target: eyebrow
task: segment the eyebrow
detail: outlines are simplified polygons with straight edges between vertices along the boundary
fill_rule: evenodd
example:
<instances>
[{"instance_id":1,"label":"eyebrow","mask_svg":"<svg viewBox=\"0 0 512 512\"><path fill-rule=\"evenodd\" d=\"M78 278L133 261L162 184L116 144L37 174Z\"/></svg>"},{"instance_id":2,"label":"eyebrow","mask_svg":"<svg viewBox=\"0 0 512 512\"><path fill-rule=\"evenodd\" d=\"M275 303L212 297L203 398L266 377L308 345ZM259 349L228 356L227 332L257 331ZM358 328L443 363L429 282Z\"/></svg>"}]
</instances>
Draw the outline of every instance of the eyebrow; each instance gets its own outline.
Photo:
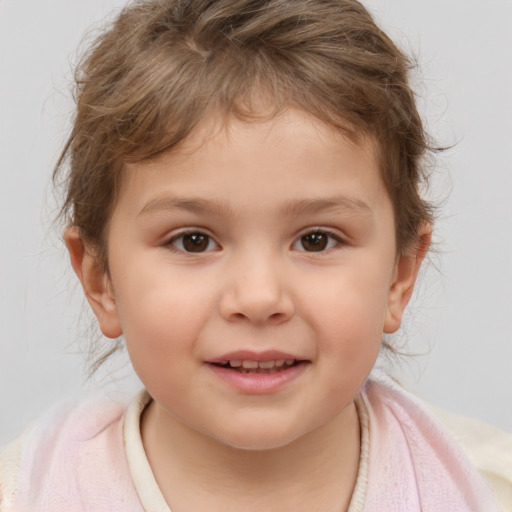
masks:
<instances>
[{"instance_id":1,"label":"eyebrow","mask_svg":"<svg viewBox=\"0 0 512 512\"><path fill-rule=\"evenodd\" d=\"M138 215L141 215L149 213L154 213L171 210L182 210L194 213L217 213L231 213L232 209L226 205L218 201L195 198L184 198L163 197L150 200L141 210Z\"/></svg>"},{"instance_id":2,"label":"eyebrow","mask_svg":"<svg viewBox=\"0 0 512 512\"><path fill-rule=\"evenodd\" d=\"M360 199L354 199L343 196L333 196L335 197L312 199L306 199L292 200L286 203L281 209L282 213L299 215L300 214L313 214L328 211L350 211L357 214L367 215L371 214L371 209L369 205Z\"/></svg>"},{"instance_id":3,"label":"eyebrow","mask_svg":"<svg viewBox=\"0 0 512 512\"><path fill-rule=\"evenodd\" d=\"M280 215L287 215L314 214L328 211L349 211L356 214L367 215L371 214L371 209L369 205L360 199L354 199L341 196L334 196L336 197L305 199L296 199L288 201L280 208ZM172 210L182 210L198 214L234 214L233 208L221 202L215 200L199 198L184 198L162 197L149 201L141 210L138 215L153 213Z\"/></svg>"}]
</instances>

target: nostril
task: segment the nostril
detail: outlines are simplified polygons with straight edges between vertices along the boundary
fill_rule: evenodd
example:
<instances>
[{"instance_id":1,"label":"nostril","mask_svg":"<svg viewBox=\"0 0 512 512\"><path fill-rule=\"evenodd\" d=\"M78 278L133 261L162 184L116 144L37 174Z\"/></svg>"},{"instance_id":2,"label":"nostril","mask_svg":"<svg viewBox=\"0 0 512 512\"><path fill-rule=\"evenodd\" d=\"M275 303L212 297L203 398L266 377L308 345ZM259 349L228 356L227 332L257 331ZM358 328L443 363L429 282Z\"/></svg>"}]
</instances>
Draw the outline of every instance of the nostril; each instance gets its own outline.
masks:
<instances>
[{"instance_id":1,"label":"nostril","mask_svg":"<svg viewBox=\"0 0 512 512\"><path fill-rule=\"evenodd\" d=\"M281 312L278 312L274 313L269 316L269 320L278 321L284 320L285 319L287 315L285 313Z\"/></svg>"},{"instance_id":2,"label":"nostril","mask_svg":"<svg viewBox=\"0 0 512 512\"><path fill-rule=\"evenodd\" d=\"M273 324L278 324L285 321L288 317L287 313L279 312L271 313L270 315L260 314L262 315L254 314L248 314L237 312L232 314L230 320L233 321L248 321L255 324L264 324L268 323Z\"/></svg>"}]
</instances>

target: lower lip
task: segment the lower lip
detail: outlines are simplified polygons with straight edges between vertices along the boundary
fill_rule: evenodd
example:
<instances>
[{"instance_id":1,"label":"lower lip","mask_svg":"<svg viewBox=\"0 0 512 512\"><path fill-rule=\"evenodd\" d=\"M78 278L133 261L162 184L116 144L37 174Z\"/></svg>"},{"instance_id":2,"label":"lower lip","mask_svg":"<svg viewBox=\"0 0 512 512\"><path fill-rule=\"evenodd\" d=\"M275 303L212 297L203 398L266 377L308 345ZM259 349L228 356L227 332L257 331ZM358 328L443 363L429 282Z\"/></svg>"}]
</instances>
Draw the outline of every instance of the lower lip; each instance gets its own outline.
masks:
<instances>
[{"instance_id":1,"label":"lower lip","mask_svg":"<svg viewBox=\"0 0 512 512\"><path fill-rule=\"evenodd\" d=\"M309 363L304 361L275 373L243 373L213 364L208 364L212 371L225 382L240 391L250 394L265 394L275 392L300 376L305 370Z\"/></svg>"}]
</instances>

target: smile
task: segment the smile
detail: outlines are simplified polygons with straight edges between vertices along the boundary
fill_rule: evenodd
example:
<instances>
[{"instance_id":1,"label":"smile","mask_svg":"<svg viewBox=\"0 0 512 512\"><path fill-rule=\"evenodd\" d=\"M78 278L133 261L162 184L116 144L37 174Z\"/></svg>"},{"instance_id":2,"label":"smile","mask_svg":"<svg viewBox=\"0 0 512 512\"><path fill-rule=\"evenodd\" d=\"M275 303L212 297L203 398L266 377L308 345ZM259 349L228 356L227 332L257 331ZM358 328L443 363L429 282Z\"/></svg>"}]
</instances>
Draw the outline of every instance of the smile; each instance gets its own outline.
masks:
<instances>
[{"instance_id":1,"label":"smile","mask_svg":"<svg viewBox=\"0 0 512 512\"><path fill-rule=\"evenodd\" d=\"M305 373L311 362L307 360L290 358L288 354L286 358L276 358L262 357L250 358L250 354L235 354L239 357L224 358L208 362L208 366L215 377L229 387L245 394L252 394L257 395L273 393L289 385Z\"/></svg>"},{"instance_id":2,"label":"smile","mask_svg":"<svg viewBox=\"0 0 512 512\"><path fill-rule=\"evenodd\" d=\"M236 371L240 373L248 374L249 373L266 373L268 374L280 372L295 365L299 362L294 359L278 359L274 360L261 361L249 360L228 360L215 363L218 366Z\"/></svg>"}]
</instances>

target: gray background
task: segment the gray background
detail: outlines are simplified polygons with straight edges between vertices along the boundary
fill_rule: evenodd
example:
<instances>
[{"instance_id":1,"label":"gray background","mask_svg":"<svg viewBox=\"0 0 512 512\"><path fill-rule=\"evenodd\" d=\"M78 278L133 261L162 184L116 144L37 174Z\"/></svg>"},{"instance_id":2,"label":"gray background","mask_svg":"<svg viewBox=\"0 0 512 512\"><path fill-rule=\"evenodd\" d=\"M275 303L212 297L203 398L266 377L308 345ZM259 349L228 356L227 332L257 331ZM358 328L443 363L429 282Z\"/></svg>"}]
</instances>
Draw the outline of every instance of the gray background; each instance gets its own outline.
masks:
<instances>
[{"instance_id":1,"label":"gray background","mask_svg":"<svg viewBox=\"0 0 512 512\"><path fill-rule=\"evenodd\" d=\"M430 196L445 203L436 227L436 250L426 268L404 328L395 338L417 356L407 358L394 371L414 390L441 407L493 423L512 432L512 199L512 0L372 0L367 2L388 32L403 47L417 55L422 68L416 82L420 105L432 134L445 145L457 144L439 160ZM9 441L21 428L56 401L89 390L102 390L111 395L130 394L139 386L123 356L114 360L92 379L87 380L85 344L94 334L88 326L90 321L52 219L57 211L48 178L69 128L68 120L72 107L69 83L77 48L85 30L125 1L93 0L74 2L67 0L0 0L0 444Z\"/></svg>"}]
</instances>

